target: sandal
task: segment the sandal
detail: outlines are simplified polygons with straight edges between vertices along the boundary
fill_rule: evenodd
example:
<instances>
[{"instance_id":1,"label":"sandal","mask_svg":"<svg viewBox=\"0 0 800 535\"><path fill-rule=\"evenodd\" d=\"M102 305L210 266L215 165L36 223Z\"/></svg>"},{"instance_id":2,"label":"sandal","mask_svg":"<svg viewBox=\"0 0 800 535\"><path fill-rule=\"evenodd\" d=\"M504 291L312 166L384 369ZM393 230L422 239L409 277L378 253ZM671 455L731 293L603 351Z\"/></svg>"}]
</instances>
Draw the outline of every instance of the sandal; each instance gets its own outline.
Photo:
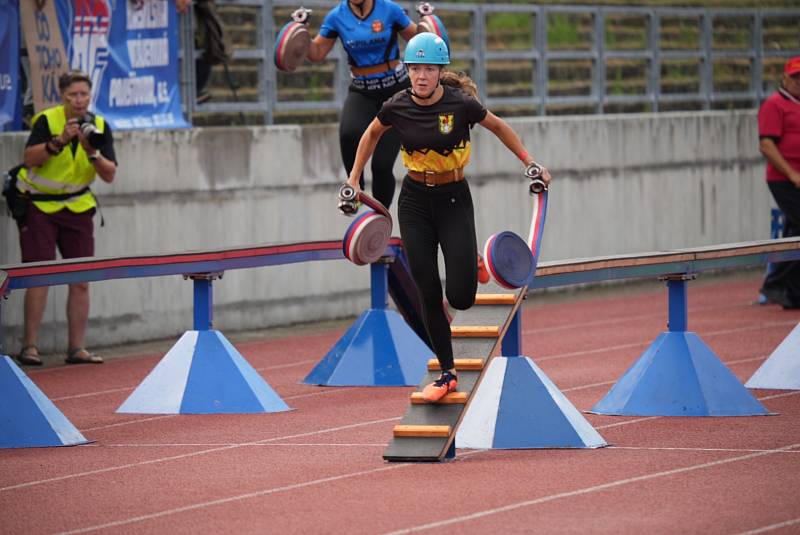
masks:
<instances>
[{"instance_id":1,"label":"sandal","mask_svg":"<svg viewBox=\"0 0 800 535\"><path fill-rule=\"evenodd\" d=\"M66 364L99 364L104 362L103 358L90 352L84 348L75 348L73 349L69 349L65 361Z\"/></svg>"},{"instance_id":2,"label":"sandal","mask_svg":"<svg viewBox=\"0 0 800 535\"><path fill-rule=\"evenodd\" d=\"M17 357L17 361L22 365L37 366L41 366L43 363L38 353L37 347L33 345L29 345L21 348L20 352Z\"/></svg>"}]
</instances>

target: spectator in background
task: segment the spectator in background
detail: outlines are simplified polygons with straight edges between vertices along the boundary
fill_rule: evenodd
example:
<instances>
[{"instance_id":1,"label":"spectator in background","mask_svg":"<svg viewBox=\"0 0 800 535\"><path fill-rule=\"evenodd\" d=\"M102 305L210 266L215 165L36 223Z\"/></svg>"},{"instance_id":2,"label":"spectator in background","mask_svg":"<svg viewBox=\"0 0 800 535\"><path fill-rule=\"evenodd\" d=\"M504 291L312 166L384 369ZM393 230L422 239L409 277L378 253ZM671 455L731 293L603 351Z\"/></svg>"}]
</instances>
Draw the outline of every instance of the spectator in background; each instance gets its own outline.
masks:
<instances>
[{"instance_id":1,"label":"spectator in background","mask_svg":"<svg viewBox=\"0 0 800 535\"><path fill-rule=\"evenodd\" d=\"M401 6L390 0L343 0L326 14L318 35L312 40L308 58L311 62L323 62L339 38L348 56L352 79L341 113L339 132L341 154L345 170L349 175L354 163L359 140L386 100L398 91L410 87L408 73L399 56L398 34L408 41L417 33L417 24L411 21ZM394 164L400 148L400 140L395 131L386 134L378 145L372 158L372 189L374 197L386 207L390 207L395 189ZM360 186L364 186L364 177L360 176Z\"/></svg>"},{"instance_id":2,"label":"spectator in background","mask_svg":"<svg viewBox=\"0 0 800 535\"><path fill-rule=\"evenodd\" d=\"M785 215L784 237L800 236L800 55L788 60L784 66L781 87L766 100L761 107L758 115L760 151L767 160L766 173L767 184L778 206ZM788 309L800 308L800 261L777 263L764 281L761 292L769 301L777 303Z\"/></svg>"},{"instance_id":3,"label":"spectator in background","mask_svg":"<svg viewBox=\"0 0 800 535\"><path fill-rule=\"evenodd\" d=\"M22 263L55 260L57 247L63 259L94 256L93 217L98 202L88 187L98 174L104 182L112 183L117 168L111 129L103 118L87 111L91 98L91 80L85 72L69 71L58 78L62 104L45 110L34 116L31 131L24 153L24 166L17 174L17 188L25 205L26 213L21 217L16 216L20 238ZM103 359L83 348L89 310L88 283L69 284L67 304L68 338L67 363L102 363ZM36 342L47 300L48 286L27 289L24 300L24 338L18 361L25 365L42 365Z\"/></svg>"},{"instance_id":4,"label":"spectator in background","mask_svg":"<svg viewBox=\"0 0 800 535\"><path fill-rule=\"evenodd\" d=\"M213 66L226 63L229 57L224 39L222 22L218 14L213 0L175 0L178 13L184 14L188 12L189 7L193 5L193 10L195 29L195 47L201 49L201 54L195 59L196 97L196 102L200 104L209 101L212 97L208 87Z\"/></svg>"}]
</instances>

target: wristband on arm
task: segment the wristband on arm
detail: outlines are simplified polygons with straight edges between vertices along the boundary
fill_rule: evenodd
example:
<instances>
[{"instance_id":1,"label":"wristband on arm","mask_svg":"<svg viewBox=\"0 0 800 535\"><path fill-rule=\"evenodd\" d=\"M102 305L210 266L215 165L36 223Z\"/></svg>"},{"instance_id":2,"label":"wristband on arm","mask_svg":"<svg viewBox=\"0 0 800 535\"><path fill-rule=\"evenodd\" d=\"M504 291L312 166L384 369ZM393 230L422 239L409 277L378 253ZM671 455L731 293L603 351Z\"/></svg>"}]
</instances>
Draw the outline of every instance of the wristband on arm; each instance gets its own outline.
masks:
<instances>
[{"instance_id":1,"label":"wristband on arm","mask_svg":"<svg viewBox=\"0 0 800 535\"><path fill-rule=\"evenodd\" d=\"M56 136L54 136L45 143L45 150L51 155L56 155L60 153L64 146Z\"/></svg>"}]
</instances>

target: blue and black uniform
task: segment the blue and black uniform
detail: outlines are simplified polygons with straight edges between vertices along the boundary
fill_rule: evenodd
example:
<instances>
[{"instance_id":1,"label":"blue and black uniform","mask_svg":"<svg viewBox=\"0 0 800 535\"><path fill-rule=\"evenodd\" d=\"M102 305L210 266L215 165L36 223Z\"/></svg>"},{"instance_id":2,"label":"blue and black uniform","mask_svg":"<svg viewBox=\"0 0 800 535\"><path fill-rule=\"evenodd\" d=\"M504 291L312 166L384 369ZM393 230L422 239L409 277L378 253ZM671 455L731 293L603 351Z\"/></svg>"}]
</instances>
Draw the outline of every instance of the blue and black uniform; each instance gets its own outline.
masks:
<instances>
[{"instance_id":1,"label":"blue and black uniform","mask_svg":"<svg viewBox=\"0 0 800 535\"><path fill-rule=\"evenodd\" d=\"M389 0L374 0L372 9L362 20L351 10L348 1L344 0L327 14L320 29L319 35L329 39L340 39L354 73L341 115L340 128L340 147L343 163L348 174L353 166L358 145L362 135L379 110L384 101L400 90L410 86L407 70L399 58L398 33L411 24L411 20L400 6ZM392 169L400 147L400 141L396 134L387 133L378 144L372 159L373 196L387 207L391 204L395 187L395 181ZM364 180L362 175L361 184L363 189Z\"/></svg>"},{"instance_id":2,"label":"blue and black uniform","mask_svg":"<svg viewBox=\"0 0 800 535\"><path fill-rule=\"evenodd\" d=\"M478 101L458 88L444 86L443 98L429 106L420 106L413 101L409 90L399 92L384 104L377 117L381 124L393 127L385 133L395 132L401 138L403 163L408 169L398 200L398 218L401 235L411 270L423 303L426 328L442 370L454 368L450 326L442 305L443 292L438 264L438 248L442 250L446 274L446 293L449 304L458 309L467 309L473 305L477 288L477 245L472 198L467 181L463 177L463 169L469 162L471 150L470 128L485 119L487 111ZM428 177L444 177L442 185L432 185Z\"/></svg>"}]
</instances>

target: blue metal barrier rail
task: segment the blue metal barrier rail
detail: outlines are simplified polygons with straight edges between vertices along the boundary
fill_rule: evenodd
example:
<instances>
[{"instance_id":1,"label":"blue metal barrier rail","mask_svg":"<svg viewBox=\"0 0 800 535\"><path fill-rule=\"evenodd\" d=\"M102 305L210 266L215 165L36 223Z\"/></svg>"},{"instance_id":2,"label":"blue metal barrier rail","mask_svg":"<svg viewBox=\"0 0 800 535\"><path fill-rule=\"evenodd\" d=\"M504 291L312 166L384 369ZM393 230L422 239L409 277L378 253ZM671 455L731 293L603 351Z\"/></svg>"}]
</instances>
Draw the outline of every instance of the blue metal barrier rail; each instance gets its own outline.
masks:
<instances>
[{"instance_id":1,"label":"blue metal barrier rail","mask_svg":"<svg viewBox=\"0 0 800 535\"><path fill-rule=\"evenodd\" d=\"M213 308L211 284L225 270L259 267L311 261L343 259L340 240L240 247L211 251L190 251L178 253L132 257L78 259L0 266L0 297L12 290L35 287L128 278L180 275L193 279L195 289L195 328L201 330L210 328ZM729 244L682 250L621 255L588 259L566 260L541 263L528 290L628 278L666 277L715 270L747 267L800 259L800 237ZM406 319L424 340L424 329L420 322L419 303L414 302L410 285L397 278L404 272L396 265L390 283L395 301ZM397 258L403 245L400 238L392 238L385 255ZM0 305L0 350L2 350L2 309Z\"/></svg>"},{"instance_id":2,"label":"blue metal barrier rail","mask_svg":"<svg viewBox=\"0 0 800 535\"><path fill-rule=\"evenodd\" d=\"M0 266L0 356L4 348L2 321L2 299L9 291L37 287L119 279L179 275L192 280L194 287L194 330L208 330L212 328L213 308L213 280L220 278L222 273L227 270L279 265L311 261L344 259L341 240L326 241L267 245L253 245L210 251L195 251L131 257L97 258L86 258ZM392 238L384 255L394 258L401 254L402 243L399 238ZM398 305L411 325L419 324L418 312Z\"/></svg>"},{"instance_id":3,"label":"blue metal barrier rail","mask_svg":"<svg viewBox=\"0 0 800 535\"><path fill-rule=\"evenodd\" d=\"M76 283L128 278L180 275L193 279L195 290L195 328L209 330L213 311L211 282L227 270L344 258L340 240L314 242L249 246L210 251L190 251L177 253L129 257L78 259L0 266L0 298L11 290ZM643 253L586 259L564 260L541 263L528 290L627 278L667 277L678 275L691 275L705 271L739 268L800 259L800 238L781 239L729 244L664 252ZM405 261L394 262L389 272L389 290L403 316L422 339L426 338L420 315L421 311ZM402 241L393 237L386 251L387 256L401 258ZM0 306L0 352L3 346L2 331L2 306ZM386 299L384 290L380 299Z\"/></svg>"},{"instance_id":4,"label":"blue metal barrier rail","mask_svg":"<svg viewBox=\"0 0 800 535\"><path fill-rule=\"evenodd\" d=\"M310 261L343 259L340 240L249 246L210 251L198 251L130 257L92 258L7 265L0 265L0 290L8 291L33 287L128 278L216 273L228 270L268 266ZM640 253L584 259L560 260L540 263L530 289L545 288L618 279L657 277L680 273L689 273L756 266L769 263L800 259L800 238L783 238L779 239L728 244L663 252ZM400 238L392 238L386 255L395 257L402 245Z\"/></svg>"},{"instance_id":5,"label":"blue metal barrier rail","mask_svg":"<svg viewBox=\"0 0 800 535\"><path fill-rule=\"evenodd\" d=\"M627 278L665 277L670 275L698 273L709 271L757 266L769 263L800 259L800 238L784 238L776 240L767 240L727 244L662 252L657 252L610 256L606 257L543 262L538 265L535 278L528 289L546 288Z\"/></svg>"},{"instance_id":6,"label":"blue metal barrier rail","mask_svg":"<svg viewBox=\"0 0 800 535\"><path fill-rule=\"evenodd\" d=\"M300 262L343 259L341 240L269 245L246 246L210 251L191 251L176 253L130 257L94 258L42 262L1 266L0 269L8 274L7 290L23 289L33 287L119 279L175 275L189 275L207 273L217 273L229 270L287 264ZM386 253L395 257L401 245L399 238L393 238Z\"/></svg>"}]
</instances>

